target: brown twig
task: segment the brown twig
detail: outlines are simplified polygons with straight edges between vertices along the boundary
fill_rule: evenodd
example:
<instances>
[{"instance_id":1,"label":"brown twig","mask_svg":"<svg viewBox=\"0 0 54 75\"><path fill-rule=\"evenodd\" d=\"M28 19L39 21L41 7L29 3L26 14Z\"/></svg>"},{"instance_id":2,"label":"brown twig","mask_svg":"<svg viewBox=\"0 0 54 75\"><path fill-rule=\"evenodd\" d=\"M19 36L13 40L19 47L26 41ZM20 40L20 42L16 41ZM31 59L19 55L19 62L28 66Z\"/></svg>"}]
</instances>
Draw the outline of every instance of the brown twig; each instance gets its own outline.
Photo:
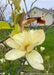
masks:
<instances>
[{"instance_id":1,"label":"brown twig","mask_svg":"<svg viewBox=\"0 0 54 75\"><path fill-rule=\"evenodd\" d=\"M3 40L0 41L0 43L2 43L8 39L9 38L11 37L9 36Z\"/></svg>"},{"instance_id":2,"label":"brown twig","mask_svg":"<svg viewBox=\"0 0 54 75\"><path fill-rule=\"evenodd\" d=\"M27 6L25 0L24 1L24 2L27 14L30 19L30 15L28 13ZM31 22L30 24L30 29L31 27Z\"/></svg>"},{"instance_id":3,"label":"brown twig","mask_svg":"<svg viewBox=\"0 0 54 75\"><path fill-rule=\"evenodd\" d=\"M47 13L44 15L47 16L48 14L51 10L50 8Z\"/></svg>"},{"instance_id":4,"label":"brown twig","mask_svg":"<svg viewBox=\"0 0 54 75\"><path fill-rule=\"evenodd\" d=\"M33 5L37 0L36 0L31 4L30 11Z\"/></svg>"},{"instance_id":5,"label":"brown twig","mask_svg":"<svg viewBox=\"0 0 54 75\"><path fill-rule=\"evenodd\" d=\"M23 59L23 61L21 61L22 66L21 64L20 66L20 70L19 68L18 74L21 75L21 73L23 69L26 59ZM23 64L22 65L22 63L23 63Z\"/></svg>"},{"instance_id":6,"label":"brown twig","mask_svg":"<svg viewBox=\"0 0 54 75\"><path fill-rule=\"evenodd\" d=\"M26 9L26 13L27 11L27 6L25 0L24 1L25 7Z\"/></svg>"},{"instance_id":7,"label":"brown twig","mask_svg":"<svg viewBox=\"0 0 54 75\"><path fill-rule=\"evenodd\" d=\"M10 5L13 12L13 9L12 4L10 4L10 0L8 0L8 2Z\"/></svg>"}]
</instances>

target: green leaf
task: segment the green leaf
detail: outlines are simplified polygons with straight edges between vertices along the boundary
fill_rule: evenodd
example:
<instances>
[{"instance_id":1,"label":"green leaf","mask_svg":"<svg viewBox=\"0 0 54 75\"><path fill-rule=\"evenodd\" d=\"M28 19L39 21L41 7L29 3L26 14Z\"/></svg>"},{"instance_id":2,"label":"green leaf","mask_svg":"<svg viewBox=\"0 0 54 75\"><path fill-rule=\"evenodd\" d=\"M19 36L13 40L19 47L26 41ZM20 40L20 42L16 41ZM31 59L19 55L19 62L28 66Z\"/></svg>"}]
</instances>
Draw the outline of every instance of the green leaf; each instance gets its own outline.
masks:
<instances>
[{"instance_id":1,"label":"green leaf","mask_svg":"<svg viewBox=\"0 0 54 75\"><path fill-rule=\"evenodd\" d=\"M15 24L15 30L18 30L16 31L21 32L21 29L18 23L16 26Z\"/></svg>"},{"instance_id":2,"label":"green leaf","mask_svg":"<svg viewBox=\"0 0 54 75\"><path fill-rule=\"evenodd\" d=\"M17 24L18 22L18 20L22 14L23 13L20 13L16 15L14 22L14 24Z\"/></svg>"},{"instance_id":3,"label":"green leaf","mask_svg":"<svg viewBox=\"0 0 54 75\"><path fill-rule=\"evenodd\" d=\"M24 30L29 31L31 30L28 28L24 28Z\"/></svg>"},{"instance_id":4,"label":"green leaf","mask_svg":"<svg viewBox=\"0 0 54 75\"><path fill-rule=\"evenodd\" d=\"M19 24L17 24L14 29L9 36L11 37L15 35L16 34L20 33L21 31Z\"/></svg>"},{"instance_id":5,"label":"green leaf","mask_svg":"<svg viewBox=\"0 0 54 75\"><path fill-rule=\"evenodd\" d=\"M6 22L2 21L0 21L0 29L10 29L10 25Z\"/></svg>"},{"instance_id":6,"label":"green leaf","mask_svg":"<svg viewBox=\"0 0 54 75\"><path fill-rule=\"evenodd\" d=\"M18 13L21 9L20 5L17 9Z\"/></svg>"},{"instance_id":7,"label":"green leaf","mask_svg":"<svg viewBox=\"0 0 54 75\"><path fill-rule=\"evenodd\" d=\"M14 24L15 15L15 12L13 10L10 14L12 15L12 20Z\"/></svg>"},{"instance_id":8,"label":"green leaf","mask_svg":"<svg viewBox=\"0 0 54 75\"><path fill-rule=\"evenodd\" d=\"M16 30L13 30L9 36L11 37L14 36L14 35L20 33Z\"/></svg>"}]
</instances>

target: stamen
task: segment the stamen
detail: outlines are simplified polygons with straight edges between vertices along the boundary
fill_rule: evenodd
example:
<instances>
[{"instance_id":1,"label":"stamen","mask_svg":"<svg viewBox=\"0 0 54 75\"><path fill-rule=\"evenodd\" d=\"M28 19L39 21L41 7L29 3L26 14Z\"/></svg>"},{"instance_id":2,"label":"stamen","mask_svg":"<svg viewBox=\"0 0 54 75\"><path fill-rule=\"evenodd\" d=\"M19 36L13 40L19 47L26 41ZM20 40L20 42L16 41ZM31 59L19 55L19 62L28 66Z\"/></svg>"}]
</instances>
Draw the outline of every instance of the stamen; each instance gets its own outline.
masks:
<instances>
[{"instance_id":1,"label":"stamen","mask_svg":"<svg viewBox=\"0 0 54 75\"><path fill-rule=\"evenodd\" d=\"M30 45L26 45L25 48L26 52L27 51L27 47Z\"/></svg>"}]
</instances>

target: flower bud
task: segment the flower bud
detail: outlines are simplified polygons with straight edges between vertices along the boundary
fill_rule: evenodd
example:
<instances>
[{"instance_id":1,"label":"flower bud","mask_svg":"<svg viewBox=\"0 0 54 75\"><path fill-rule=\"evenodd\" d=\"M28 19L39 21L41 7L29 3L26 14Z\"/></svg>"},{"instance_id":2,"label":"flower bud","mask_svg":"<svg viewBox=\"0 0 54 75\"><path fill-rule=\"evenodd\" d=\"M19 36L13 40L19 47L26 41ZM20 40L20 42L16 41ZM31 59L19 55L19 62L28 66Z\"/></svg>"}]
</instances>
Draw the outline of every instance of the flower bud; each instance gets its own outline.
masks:
<instances>
[{"instance_id":1,"label":"flower bud","mask_svg":"<svg viewBox=\"0 0 54 75\"><path fill-rule=\"evenodd\" d=\"M20 75L23 75L25 73L23 72L22 71Z\"/></svg>"},{"instance_id":2,"label":"flower bud","mask_svg":"<svg viewBox=\"0 0 54 75\"><path fill-rule=\"evenodd\" d=\"M49 60L50 58L49 54L48 56L45 56L45 60Z\"/></svg>"},{"instance_id":3,"label":"flower bud","mask_svg":"<svg viewBox=\"0 0 54 75\"><path fill-rule=\"evenodd\" d=\"M1 59L0 60L1 64L5 62L5 59L3 58Z\"/></svg>"},{"instance_id":4,"label":"flower bud","mask_svg":"<svg viewBox=\"0 0 54 75\"><path fill-rule=\"evenodd\" d=\"M28 65L28 63L29 62L25 61L25 65Z\"/></svg>"},{"instance_id":5,"label":"flower bud","mask_svg":"<svg viewBox=\"0 0 54 75\"><path fill-rule=\"evenodd\" d=\"M44 47L40 47L41 52L45 50L45 48Z\"/></svg>"}]
</instances>

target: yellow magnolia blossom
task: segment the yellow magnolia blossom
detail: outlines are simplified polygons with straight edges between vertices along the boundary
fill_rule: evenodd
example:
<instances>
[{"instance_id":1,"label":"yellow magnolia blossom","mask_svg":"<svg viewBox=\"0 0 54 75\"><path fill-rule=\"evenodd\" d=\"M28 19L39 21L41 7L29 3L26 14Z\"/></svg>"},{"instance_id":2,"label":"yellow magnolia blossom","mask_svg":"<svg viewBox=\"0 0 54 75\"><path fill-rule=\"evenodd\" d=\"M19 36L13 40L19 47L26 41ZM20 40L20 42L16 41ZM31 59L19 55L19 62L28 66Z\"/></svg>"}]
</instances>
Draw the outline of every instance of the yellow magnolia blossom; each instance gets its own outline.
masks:
<instances>
[{"instance_id":1,"label":"yellow magnolia blossom","mask_svg":"<svg viewBox=\"0 0 54 75\"><path fill-rule=\"evenodd\" d=\"M23 56L25 56L27 60L33 68L40 70L44 70L44 66L42 65L43 61L42 57L37 51L33 50L34 47L38 45L42 44L45 39L45 35L43 30L39 29L41 30L36 30L24 31L21 33L15 35L11 38L7 39L6 42L9 46L13 48L14 49L10 50L7 54L6 52L5 58L8 60L15 60Z\"/></svg>"}]
</instances>

